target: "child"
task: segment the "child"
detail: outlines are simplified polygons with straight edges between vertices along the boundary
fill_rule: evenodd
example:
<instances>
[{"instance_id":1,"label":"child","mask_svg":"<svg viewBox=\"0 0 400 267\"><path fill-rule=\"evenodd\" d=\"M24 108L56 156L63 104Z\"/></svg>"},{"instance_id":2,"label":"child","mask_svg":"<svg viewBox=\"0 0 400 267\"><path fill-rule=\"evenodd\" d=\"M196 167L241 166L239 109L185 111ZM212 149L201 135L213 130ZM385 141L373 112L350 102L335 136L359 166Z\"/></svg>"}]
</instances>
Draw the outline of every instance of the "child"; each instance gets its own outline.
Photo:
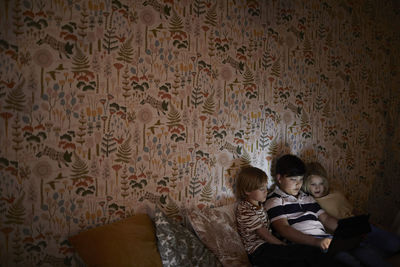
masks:
<instances>
[{"instance_id":1,"label":"child","mask_svg":"<svg viewBox=\"0 0 400 267\"><path fill-rule=\"evenodd\" d=\"M263 208L263 204L267 196L267 175L260 169L253 167L246 167L240 171L236 182L238 199L240 199L236 212L238 231L251 263L258 266L288 266L294 264L290 266L326 266L325 257L319 250L311 246L299 245L287 245L271 234L269 226L269 221Z\"/></svg>"},{"instance_id":2,"label":"child","mask_svg":"<svg viewBox=\"0 0 400 267\"><path fill-rule=\"evenodd\" d=\"M303 177L306 172L305 165L301 159L293 155L288 154L279 158L276 164L276 186L273 192L269 195L265 205L273 229L280 235L291 242L310 245L318 247L324 250L328 249L331 241L331 237L326 230L326 228L333 233L337 226L337 219L326 213L313 198L300 190L303 183ZM377 252L370 248L361 245L350 252L341 252L335 255L335 259L349 266L360 266L364 264L367 266L389 266Z\"/></svg>"},{"instance_id":3,"label":"child","mask_svg":"<svg viewBox=\"0 0 400 267\"><path fill-rule=\"evenodd\" d=\"M328 183L326 170L324 169L322 165L316 162L311 163L307 164L307 173L304 180L304 184L302 189L307 193L312 195L318 203L327 213L336 218L340 219L348 217L353 216L353 208L351 205L342 193L338 191L329 192L329 183Z\"/></svg>"},{"instance_id":4,"label":"child","mask_svg":"<svg viewBox=\"0 0 400 267\"><path fill-rule=\"evenodd\" d=\"M316 162L307 164L307 173L303 187L303 190L307 193L311 194L319 204L327 213L336 218L340 219L353 216L353 207L346 198L340 191L334 191L330 192L326 172L322 165ZM400 237L394 234L379 228L371 224L371 231L367 236L365 242L373 246L377 250L379 250L384 255L388 257L400 251Z\"/></svg>"}]
</instances>

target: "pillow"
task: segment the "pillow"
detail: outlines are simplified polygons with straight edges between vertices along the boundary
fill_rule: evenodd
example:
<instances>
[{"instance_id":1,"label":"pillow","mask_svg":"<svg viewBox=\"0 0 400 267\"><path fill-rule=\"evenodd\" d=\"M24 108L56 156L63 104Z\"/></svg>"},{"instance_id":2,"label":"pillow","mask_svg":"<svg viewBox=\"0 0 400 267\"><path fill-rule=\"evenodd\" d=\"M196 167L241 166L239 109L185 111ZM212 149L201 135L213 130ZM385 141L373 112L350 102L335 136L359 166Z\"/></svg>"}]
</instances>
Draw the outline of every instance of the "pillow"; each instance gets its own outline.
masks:
<instances>
[{"instance_id":1,"label":"pillow","mask_svg":"<svg viewBox=\"0 0 400 267\"><path fill-rule=\"evenodd\" d=\"M207 267L216 266L221 266L214 254L207 249L195 235L186 228L173 220L165 216L162 211L157 209L155 213L155 219L157 242L161 257L164 266L203 266Z\"/></svg>"},{"instance_id":2,"label":"pillow","mask_svg":"<svg viewBox=\"0 0 400 267\"><path fill-rule=\"evenodd\" d=\"M205 208L201 210L196 209L189 213L189 220L193 228L200 239L219 259L223 266L251 266L248 257L237 230L235 213L236 203L216 208Z\"/></svg>"},{"instance_id":3,"label":"pillow","mask_svg":"<svg viewBox=\"0 0 400 267\"><path fill-rule=\"evenodd\" d=\"M144 214L137 214L131 217L106 225L87 230L69 238L70 242L87 266L158 266L162 266L161 259L157 247L154 225L148 215Z\"/></svg>"}]
</instances>

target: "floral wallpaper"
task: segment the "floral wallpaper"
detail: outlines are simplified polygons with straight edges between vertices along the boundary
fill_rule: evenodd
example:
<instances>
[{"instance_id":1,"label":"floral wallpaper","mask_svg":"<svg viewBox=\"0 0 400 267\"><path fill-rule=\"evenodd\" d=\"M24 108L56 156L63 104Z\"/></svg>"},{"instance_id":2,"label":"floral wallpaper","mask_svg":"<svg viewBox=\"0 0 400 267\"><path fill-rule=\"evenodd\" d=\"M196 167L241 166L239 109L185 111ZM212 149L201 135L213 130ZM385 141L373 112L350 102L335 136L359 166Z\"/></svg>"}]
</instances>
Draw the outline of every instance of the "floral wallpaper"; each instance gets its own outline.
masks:
<instances>
[{"instance_id":1,"label":"floral wallpaper","mask_svg":"<svg viewBox=\"0 0 400 267\"><path fill-rule=\"evenodd\" d=\"M184 221L187 208L224 205L232 200L235 173L242 165L251 164L265 170L272 179L271 168L277 156L289 152L301 156L305 161L318 160L327 168L334 186L344 191L359 211L369 210L383 223L389 222L393 210L399 207L399 113L399 8L395 1L341 1L183 0L150 0L138 1L116 0L13 0L1 0L0 5L0 256L1 266L74 265L73 250L66 239L80 231L115 221L145 209L151 210L157 202L168 215Z\"/></svg>"}]
</instances>

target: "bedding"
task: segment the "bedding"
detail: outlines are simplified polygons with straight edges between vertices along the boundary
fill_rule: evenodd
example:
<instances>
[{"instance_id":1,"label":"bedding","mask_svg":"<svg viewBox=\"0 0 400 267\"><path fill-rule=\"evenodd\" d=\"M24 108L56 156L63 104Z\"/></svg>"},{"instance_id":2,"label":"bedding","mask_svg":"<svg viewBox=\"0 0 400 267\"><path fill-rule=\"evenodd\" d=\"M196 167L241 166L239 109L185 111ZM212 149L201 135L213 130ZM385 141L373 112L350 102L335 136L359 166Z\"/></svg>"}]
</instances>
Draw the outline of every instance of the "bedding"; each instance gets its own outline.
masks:
<instances>
[{"instance_id":1,"label":"bedding","mask_svg":"<svg viewBox=\"0 0 400 267\"><path fill-rule=\"evenodd\" d=\"M157 242L161 257L163 266L175 267L186 266L193 266L206 267L221 266L218 260L215 256L192 232L172 219L166 217L161 210L156 210L154 219L156 230Z\"/></svg>"},{"instance_id":2,"label":"bedding","mask_svg":"<svg viewBox=\"0 0 400 267\"><path fill-rule=\"evenodd\" d=\"M237 231L235 213L236 203L232 204L214 208L205 208L201 210L196 209L190 212L188 217L191 225L200 239L218 258L223 265L224 266L251 266L246 252Z\"/></svg>"},{"instance_id":3,"label":"bedding","mask_svg":"<svg viewBox=\"0 0 400 267\"><path fill-rule=\"evenodd\" d=\"M70 242L76 251L79 258L88 266L138 266L142 267L173 266L203 266L208 267L221 266L251 266L246 253L236 229L235 210L235 203L221 207L213 208L194 209L188 212L188 220L190 224L186 227L171 218L166 217L162 211L156 207L153 220L146 214L137 214L123 220L84 231L69 238Z\"/></svg>"}]
</instances>

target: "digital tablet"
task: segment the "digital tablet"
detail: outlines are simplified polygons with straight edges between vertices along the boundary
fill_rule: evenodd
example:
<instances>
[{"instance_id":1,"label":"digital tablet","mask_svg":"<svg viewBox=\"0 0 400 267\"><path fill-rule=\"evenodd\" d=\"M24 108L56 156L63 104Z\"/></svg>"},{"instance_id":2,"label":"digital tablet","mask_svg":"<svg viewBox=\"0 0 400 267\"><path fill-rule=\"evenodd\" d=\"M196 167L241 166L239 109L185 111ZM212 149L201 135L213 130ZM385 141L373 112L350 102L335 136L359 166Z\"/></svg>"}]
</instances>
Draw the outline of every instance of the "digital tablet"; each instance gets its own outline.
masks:
<instances>
[{"instance_id":1,"label":"digital tablet","mask_svg":"<svg viewBox=\"0 0 400 267\"><path fill-rule=\"evenodd\" d=\"M329 256L330 255L334 255L341 251L347 251L356 248L360 243L366 234L371 231L369 220L370 214L365 214L363 215L359 215L338 220L338 225L335 231L331 242L327 252Z\"/></svg>"}]
</instances>

